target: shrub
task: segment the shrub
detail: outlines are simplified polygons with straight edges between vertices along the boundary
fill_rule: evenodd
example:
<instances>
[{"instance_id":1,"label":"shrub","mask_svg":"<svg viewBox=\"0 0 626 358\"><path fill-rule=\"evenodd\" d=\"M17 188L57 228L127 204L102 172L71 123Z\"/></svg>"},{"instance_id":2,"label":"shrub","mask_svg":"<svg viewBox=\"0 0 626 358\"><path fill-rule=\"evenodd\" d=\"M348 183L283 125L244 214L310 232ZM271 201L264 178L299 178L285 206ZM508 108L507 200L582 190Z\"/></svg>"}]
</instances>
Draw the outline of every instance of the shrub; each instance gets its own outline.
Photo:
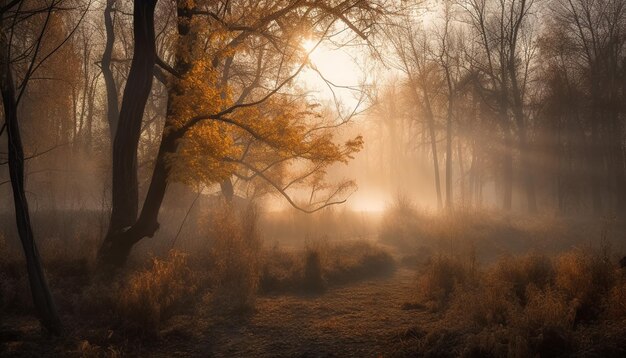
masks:
<instances>
[{"instance_id":1,"label":"shrub","mask_svg":"<svg viewBox=\"0 0 626 358\"><path fill-rule=\"evenodd\" d=\"M421 228L417 211L413 203L406 197L402 196L398 196L393 204L386 210L382 220L379 236L381 241L401 248L412 248L415 244L421 233Z\"/></svg>"},{"instance_id":2,"label":"shrub","mask_svg":"<svg viewBox=\"0 0 626 358\"><path fill-rule=\"evenodd\" d=\"M210 256L214 266L212 277L215 283L215 290L213 296L213 303L228 312L244 312L254 308L254 304L259 281L258 256L260 245L256 224L257 220L257 210L253 205L249 205L240 216L232 206L226 204L217 212L212 215L212 222L210 228L210 234L214 241Z\"/></svg>"},{"instance_id":3,"label":"shrub","mask_svg":"<svg viewBox=\"0 0 626 358\"><path fill-rule=\"evenodd\" d=\"M134 328L144 333L153 334L157 333L159 324L169 318L174 313L176 309L181 307L196 290L196 283L192 273L187 266L186 255L175 251L171 251L166 259L153 258L151 269L132 274L122 285L117 304L117 311L123 320L130 328Z\"/></svg>"},{"instance_id":4,"label":"shrub","mask_svg":"<svg viewBox=\"0 0 626 358\"><path fill-rule=\"evenodd\" d=\"M275 247L264 252L260 282L262 292L271 293L290 291L320 292L328 285L336 285L345 284L390 273L395 269L395 260L386 250L365 240L343 241L331 244L322 240L318 240L307 244L307 248L302 251L286 251Z\"/></svg>"},{"instance_id":5,"label":"shrub","mask_svg":"<svg viewBox=\"0 0 626 358\"><path fill-rule=\"evenodd\" d=\"M569 304L564 294L560 292L552 287L548 287L542 290L531 284L527 288L527 302L520 316L514 324L528 332L537 332L542 329L546 329L566 331L572 329L575 316L575 310Z\"/></svg>"},{"instance_id":6,"label":"shrub","mask_svg":"<svg viewBox=\"0 0 626 358\"><path fill-rule=\"evenodd\" d=\"M527 302L526 292L529 285L542 289L551 284L554 280L555 272L551 261L548 257L541 255L533 253L515 257L506 256L498 261L496 265L489 270L488 274L490 282L500 282L509 288L502 287L501 289L511 289L521 304L523 305Z\"/></svg>"},{"instance_id":7,"label":"shrub","mask_svg":"<svg viewBox=\"0 0 626 358\"><path fill-rule=\"evenodd\" d=\"M330 284L342 284L361 280L391 273L395 268L395 261L389 252L377 245L365 240L356 240L352 241L347 241L330 245L323 251L326 263L323 272L324 276Z\"/></svg>"},{"instance_id":8,"label":"shrub","mask_svg":"<svg viewBox=\"0 0 626 358\"><path fill-rule=\"evenodd\" d=\"M612 289L609 295L607 312L607 316L613 319L626 319L626 279L622 276L616 284Z\"/></svg>"},{"instance_id":9,"label":"shrub","mask_svg":"<svg viewBox=\"0 0 626 358\"><path fill-rule=\"evenodd\" d=\"M259 282L260 290L265 293L274 293L284 291L295 291L299 289L302 273L304 269L302 266L302 261L296 253L288 252L277 247L273 247L272 249L264 251L261 266L262 264L261 276Z\"/></svg>"},{"instance_id":10,"label":"shrub","mask_svg":"<svg viewBox=\"0 0 626 358\"><path fill-rule=\"evenodd\" d=\"M432 333L449 331L463 334L465 338L460 342L447 342L455 346L446 348L422 338L417 344L419 355L458 352L463 356L565 356L571 353L574 341L584 344L596 344L581 338L585 333L579 333L577 324L610 326L596 319L602 317L613 322L622 322L626 315L626 280L608 260L608 252L574 250L552 259L542 255L528 254L518 257L505 257L485 270L479 271L467 270L460 260L441 256L432 261L420 275L419 287L420 293L440 308L447 308Z\"/></svg>"},{"instance_id":11,"label":"shrub","mask_svg":"<svg viewBox=\"0 0 626 358\"><path fill-rule=\"evenodd\" d=\"M615 277L615 270L613 266L604 255L590 253L580 250L576 250L560 255L556 262L556 287L563 292L572 305L576 306L576 322L591 320L597 318L605 302L604 297L607 295L614 283Z\"/></svg>"},{"instance_id":12,"label":"shrub","mask_svg":"<svg viewBox=\"0 0 626 358\"><path fill-rule=\"evenodd\" d=\"M467 325L473 327L485 327L505 325L512 321L512 318L519 314L520 308L514 303L515 301L513 294L508 285L499 281L494 281L487 284L484 283L470 286L458 287L451 298L450 307L445 316L447 320L463 325Z\"/></svg>"},{"instance_id":13,"label":"shrub","mask_svg":"<svg viewBox=\"0 0 626 358\"><path fill-rule=\"evenodd\" d=\"M418 279L418 293L422 299L432 304L434 309L440 309L447 303L448 299L457 285L462 285L472 278L473 272L457 258L452 258L440 255L430 261Z\"/></svg>"},{"instance_id":14,"label":"shrub","mask_svg":"<svg viewBox=\"0 0 626 358\"><path fill-rule=\"evenodd\" d=\"M306 255L306 260L304 270L304 275L302 284L305 291L311 293L319 293L324 291L326 287L326 283L322 275L322 267L320 259L320 252L313 250L309 250Z\"/></svg>"}]
</instances>

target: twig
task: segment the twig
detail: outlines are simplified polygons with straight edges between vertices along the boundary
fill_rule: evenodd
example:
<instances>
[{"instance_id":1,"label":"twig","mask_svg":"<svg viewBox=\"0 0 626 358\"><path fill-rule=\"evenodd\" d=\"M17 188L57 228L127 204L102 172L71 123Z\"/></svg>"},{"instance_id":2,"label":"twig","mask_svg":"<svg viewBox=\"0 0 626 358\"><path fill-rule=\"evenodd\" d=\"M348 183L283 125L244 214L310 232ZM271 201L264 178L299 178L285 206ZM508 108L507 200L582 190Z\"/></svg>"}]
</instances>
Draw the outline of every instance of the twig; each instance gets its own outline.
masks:
<instances>
[{"instance_id":1,"label":"twig","mask_svg":"<svg viewBox=\"0 0 626 358\"><path fill-rule=\"evenodd\" d=\"M201 188L196 195L194 199L186 213L173 240L171 244L170 249L171 250L173 249L178 238L186 221L187 218L195 204L202 192L202 188Z\"/></svg>"}]
</instances>

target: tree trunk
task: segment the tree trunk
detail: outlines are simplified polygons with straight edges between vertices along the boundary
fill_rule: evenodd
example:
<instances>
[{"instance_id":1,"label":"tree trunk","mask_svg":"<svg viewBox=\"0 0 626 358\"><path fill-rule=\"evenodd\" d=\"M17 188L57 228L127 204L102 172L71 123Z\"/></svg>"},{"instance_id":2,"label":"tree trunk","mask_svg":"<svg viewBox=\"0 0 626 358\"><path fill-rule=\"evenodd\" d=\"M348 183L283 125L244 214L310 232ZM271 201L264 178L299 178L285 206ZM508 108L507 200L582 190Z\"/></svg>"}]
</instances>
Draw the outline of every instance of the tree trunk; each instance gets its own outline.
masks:
<instances>
[{"instance_id":1,"label":"tree trunk","mask_svg":"<svg viewBox=\"0 0 626 358\"><path fill-rule=\"evenodd\" d=\"M592 114L591 125L591 149L589 152L588 158L590 170L589 171L591 177L590 183L592 194L592 202L594 214L598 215L602 213L602 203L601 184L602 154L600 141L598 131L597 117Z\"/></svg>"},{"instance_id":2,"label":"tree trunk","mask_svg":"<svg viewBox=\"0 0 626 358\"><path fill-rule=\"evenodd\" d=\"M509 212L512 208L513 177L513 162L512 149L513 143L511 130L508 122L508 118L503 119L504 140L503 156L502 158L503 178L503 209Z\"/></svg>"},{"instance_id":3,"label":"tree trunk","mask_svg":"<svg viewBox=\"0 0 626 358\"><path fill-rule=\"evenodd\" d=\"M228 203L232 203L234 195L234 188L232 182L230 178L228 178L223 181L220 184L222 194Z\"/></svg>"},{"instance_id":4,"label":"tree trunk","mask_svg":"<svg viewBox=\"0 0 626 358\"><path fill-rule=\"evenodd\" d=\"M45 276L40 260L31 225L28 204L24 187L24 156L17 116L17 105L15 93L15 86L13 80L9 56L9 44L4 30L0 35L0 82L8 140L8 162L10 178L12 187L18 232L25 255L29 282L34 304L40 321L49 332L55 335L61 335L62 326L50 291Z\"/></svg>"},{"instance_id":5,"label":"tree trunk","mask_svg":"<svg viewBox=\"0 0 626 358\"><path fill-rule=\"evenodd\" d=\"M465 167L464 158L462 150L461 140L457 138L457 148L459 167L459 185L460 189L461 201L463 207L467 206L466 186L465 185L466 180L465 179L466 174Z\"/></svg>"},{"instance_id":6,"label":"tree trunk","mask_svg":"<svg viewBox=\"0 0 626 358\"><path fill-rule=\"evenodd\" d=\"M111 67L112 54L115 40L115 34L112 16L113 8L116 0L108 0L104 12L104 21L106 37L106 41L101 63L103 76L104 78L107 96L107 120L109 127L111 142L113 143L115 136L119 112L118 93L117 88Z\"/></svg>"},{"instance_id":7,"label":"tree trunk","mask_svg":"<svg viewBox=\"0 0 626 358\"><path fill-rule=\"evenodd\" d=\"M519 143L523 177L527 198L527 209L529 213L537 213L537 207L535 189L534 181L530 159L529 146L526 129L524 125L522 125L518 128L519 132Z\"/></svg>"},{"instance_id":8,"label":"tree trunk","mask_svg":"<svg viewBox=\"0 0 626 358\"><path fill-rule=\"evenodd\" d=\"M473 207L474 191L475 184L476 178L476 154L472 154L472 160L471 165L469 171L468 197L468 207Z\"/></svg>"},{"instance_id":9,"label":"tree trunk","mask_svg":"<svg viewBox=\"0 0 626 358\"><path fill-rule=\"evenodd\" d=\"M609 162L612 181L611 189L614 194L614 208L616 213L624 213L626 206L626 175L624 171L623 142L622 144L623 132L623 127L618 114L617 109L611 109L611 120L610 125L611 129L610 138L610 162Z\"/></svg>"},{"instance_id":10,"label":"tree trunk","mask_svg":"<svg viewBox=\"0 0 626 358\"><path fill-rule=\"evenodd\" d=\"M117 128L113 145L112 213L107 234L99 252L99 262L106 266L110 264L115 265L125 262L127 255L123 255L139 240L130 237L137 231L131 228L136 223L138 206L137 152L143 115L152 84L153 70L156 63L156 57L154 23L154 11L157 0L136 0L134 4L133 22L134 34L134 53L123 97Z\"/></svg>"},{"instance_id":11,"label":"tree trunk","mask_svg":"<svg viewBox=\"0 0 626 358\"><path fill-rule=\"evenodd\" d=\"M152 237L159 228L158 216L167 188L167 179L168 175L166 159L168 154L175 153L176 151L179 134L173 131L163 131L163 135L159 148L149 187L140 216L134 224L126 230L108 233L107 238L110 243L108 247L103 246L100 251L100 260L102 265L114 268L123 266L126 262L134 245L142 239L146 237Z\"/></svg>"},{"instance_id":12,"label":"tree trunk","mask_svg":"<svg viewBox=\"0 0 626 358\"><path fill-rule=\"evenodd\" d=\"M513 113L518 130L519 150L521 166L522 177L526 192L527 198L527 211L530 213L536 213L537 209L533 172L530 160L530 147L528 141L526 124L523 107L524 107L523 99L518 84L514 63L514 59L510 59L509 74L511 78L511 91L513 99Z\"/></svg>"},{"instance_id":13,"label":"tree trunk","mask_svg":"<svg viewBox=\"0 0 626 358\"><path fill-rule=\"evenodd\" d=\"M453 206L453 199L452 176L452 112L453 100L451 95L448 101L448 109L446 125L446 209L451 210Z\"/></svg>"},{"instance_id":14,"label":"tree trunk","mask_svg":"<svg viewBox=\"0 0 626 358\"><path fill-rule=\"evenodd\" d=\"M435 180L435 185L437 197L438 210L442 210L443 205L441 188L439 164L438 156L434 118L430 101L427 91L424 88L424 99L426 107L426 116L431 145L431 149L433 156L433 160Z\"/></svg>"}]
</instances>

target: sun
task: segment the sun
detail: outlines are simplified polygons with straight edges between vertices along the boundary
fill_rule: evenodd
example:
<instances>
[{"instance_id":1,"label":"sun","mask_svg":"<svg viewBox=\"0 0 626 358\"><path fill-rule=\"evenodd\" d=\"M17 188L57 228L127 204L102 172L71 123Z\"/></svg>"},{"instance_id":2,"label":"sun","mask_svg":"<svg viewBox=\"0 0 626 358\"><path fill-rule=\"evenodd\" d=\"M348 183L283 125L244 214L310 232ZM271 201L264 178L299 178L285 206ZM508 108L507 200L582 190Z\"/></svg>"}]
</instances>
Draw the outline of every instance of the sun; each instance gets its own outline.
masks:
<instances>
[{"instance_id":1,"label":"sun","mask_svg":"<svg viewBox=\"0 0 626 358\"><path fill-rule=\"evenodd\" d=\"M302 40L301 41L301 46L307 53L311 53L315 48L318 43L315 41L311 39L304 39Z\"/></svg>"},{"instance_id":2,"label":"sun","mask_svg":"<svg viewBox=\"0 0 626 358\"><path fill-rule=\"evenodd\" d=\"M321 100L332 100L339 99L347 105L353 107L356 102L354 99L354 92L345 88L358 85L363 74L359 67L356 63L353 55L348 47L337 47L328 43L309 38L305 38L300 41L300 46L307 54L310 67L304 69L300 79L304 85L309 89L316 91Z\"/></svg>"}]
</instances>

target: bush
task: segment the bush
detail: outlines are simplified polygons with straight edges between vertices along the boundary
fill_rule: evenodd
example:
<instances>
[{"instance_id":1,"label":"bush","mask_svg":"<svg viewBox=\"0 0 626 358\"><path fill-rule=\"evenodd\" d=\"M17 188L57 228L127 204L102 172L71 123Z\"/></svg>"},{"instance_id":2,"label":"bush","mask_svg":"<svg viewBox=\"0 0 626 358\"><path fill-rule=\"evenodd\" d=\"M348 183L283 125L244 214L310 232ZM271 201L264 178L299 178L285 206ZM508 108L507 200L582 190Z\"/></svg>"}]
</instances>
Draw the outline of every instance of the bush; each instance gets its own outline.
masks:
<instances>
[{"instance_id":1,"label":"bush","mask_svg":"<svg viewBox=\"0 0 626 358\"><path fill-rule=\"evenodd\" d=\"M345 284L390 273L395 269L395 261L389 253L380 247L364 240L344 241L331 244L321 240L308 244L306 250L288 252L277 247L266 251L263 258L260 282L262 291L268 293L291 292L303 291L308 292L322 292L326 286Z\"/></svg>"},{"instance_id":2,"label":"bush","mask_svg":"<svg viewBox=\"0 0 626 358\"><path fill-rule=\"evenodd\" d=\"M312 250L307 252L306 257L305 267L304 269L303 288L306 292L313 293L319 293L324 291L326 287L326 283L322 275L322 268L320 258L320 252Z\"/></svg>"},{"instance_id":3,"label":"bush","mask_svg":"<svg viewBox=\"0 0 626 358\"><path fill-rule=\"evenodd\" d=\"M418 279L418 293L422 299L428 303L432 304L433 308L438 309L442 308L447 302L450 296L457 285L463 285L473 277L473 269L464 264L458 259L440 255L433 259L428 263Z\"/></svg>"},{"instance_id":4,"label":"bush","mask_svg":"<svg viewBox=\"0 0 626 358\"><path fill-rule=\"evenodd\" d=\"M254 308L259 279L258 267L260 243L256 226L257 220L257 210L253 205L249 205L240 216L232 206L225 204L221 209L213 214L210 229L210 234L214 241L210 257L214 265L212 278L215 284L215 290L213 296L213 303L224 311L231 312L245 312Z\"/></svg>"},{"instance_id":5,"label":"bush","mask_svg":"<svg viewBox=\"0 0 626 358\"><path fill-rule=\"evenodd\" d=\"M555 274L551 260L547 257L542 255L532 253L516 257L506 256L498 261L496 265L488 271L489 279L493 282L500 282L514 293L520 304L524 305L527 301L526 292L530 284L537 288L542 289L553 283Z\"/></svg>"},{"instance_id":6,"label":"bush","mask_svg":"<svg viewBox=\"0 0 626 358\"><path fill-rule=\"evenodd\" d=\"M450 299L450 306L445 316L448 321L472 327L485 327L505 325L511 322L513 317L519 314L520 307L514 303L515 299L507 284L498 281L494 281L487 284L483 283L470 286L458 287Z\"/></svg>"},{"instance_id":7,"label":"bush","mask_svg":"<svg viewBox=\"0 0 626 358\"><path fill-rule=\"evenodd\" d=\"M576 307L576 322L592 320L598 317L603 308L602 306L606 303L605 298L613 285L615 281L615 270L613 266L605 255L591 253L580 250L576 250L564 254L559 257L556 262L556 285L559 290L563 292L572 305Z\"/></svg>"},{"instance_id":8,"label":"bush","mask_svg":"<svg viewBox=\"0 0 626 358\"><path fill-rule=\"evenodd\" d=\"M298 290L302 279L301 274L305 270L302 266L302 260L298 257L297 253L292 252L288 252L277 247L265 251L262 260L262 267L260 281L260 290L265 293L273 293L289 291L293 292Z\"/></svg>"},{"instance_id":9,"label":"bush","mask_svg":"<svg viewBox=\"0 0 626 358\"><path fill-rule=\"evenodd\" d=\"M527 333L538 332L543 329L553 330L566 332L572 329L575 316L575 310L570 305L564 294L552 287L548 287L544 289L540 289L531 284L527 288L527 302L514 325L520 327Z\"/></svg>"},{"instance_id":10,"label":"bush","mask_svg":"<svg viewBox=\"0 0 626 358\"><path fill-rule=\"evenodd\" d=\"M117 312L127 325L144 333L157 334L160 323L171 317L175 310L182 307L196 290L196 283L192 273L187 266L186 255L175 251L171 251L166 259L153 258L151 269L132 274L122 285L117 304Z\"/></svg>"},{"instance_id":11,"label":"bush","mask_svg":"<svg viewBox=\"0 0 626 358\"><path fill-rule=\"evenodd\" d=\"M608 305L607 312L607 316L613 319L626 319L626 280L622 274L619 280L616 284L612 289L609 295Z\"/></svg>"},{"instance_id":12,"label":"bush","mask_svg":"<svg viewBox=\"0 0 626 358\"><path fill-rule=\"evenodd\" d=\"M321 252L324 254L326 263L324 268L323 273L329 284L342 284L359 281L365 279L390 274L395 268L395 261L389 252L377 245L365 240L356 240L352 241L347 241L331 245Z\"/></svg>"},{"instance_id":13,"label":"bush","mask_svg":"<svg viewBox=\"0 0 626 358\"><path fill-rule=\"evenodd\" d=\"M445 309L435 329L427 336L454 337L454 331L466 337L462 341L447 342L445 348L437 341L422 339L418 342L416 355L457 353L467 357L490 356L562 356L572 353L572 341L587 344L592 343L578 336L579 324L594 325L606 324L598 318L621 323L626 316L626 279L607 258L607 252L574 250L551 259L543 255L529 254L518 257L506 257L484 270L470 270L459 260L441 256L432 261L422 273L419 279L418 289L424 299L434 303L437 309Z\"/></svg>"},{"instance_id":14,"label":"bush","mask_svg":"<svg viewBox=\"0 0 626 358\"><path fill-rule=\"evenodd\" d=\"M412 202L406 196L398 196L393 204L386 210L382 220L379 236L381 242L387 243L404 249L409 248L413 248L422 233L422 227L419 219L417 210Z\"/></svg>"}]
</instances>

